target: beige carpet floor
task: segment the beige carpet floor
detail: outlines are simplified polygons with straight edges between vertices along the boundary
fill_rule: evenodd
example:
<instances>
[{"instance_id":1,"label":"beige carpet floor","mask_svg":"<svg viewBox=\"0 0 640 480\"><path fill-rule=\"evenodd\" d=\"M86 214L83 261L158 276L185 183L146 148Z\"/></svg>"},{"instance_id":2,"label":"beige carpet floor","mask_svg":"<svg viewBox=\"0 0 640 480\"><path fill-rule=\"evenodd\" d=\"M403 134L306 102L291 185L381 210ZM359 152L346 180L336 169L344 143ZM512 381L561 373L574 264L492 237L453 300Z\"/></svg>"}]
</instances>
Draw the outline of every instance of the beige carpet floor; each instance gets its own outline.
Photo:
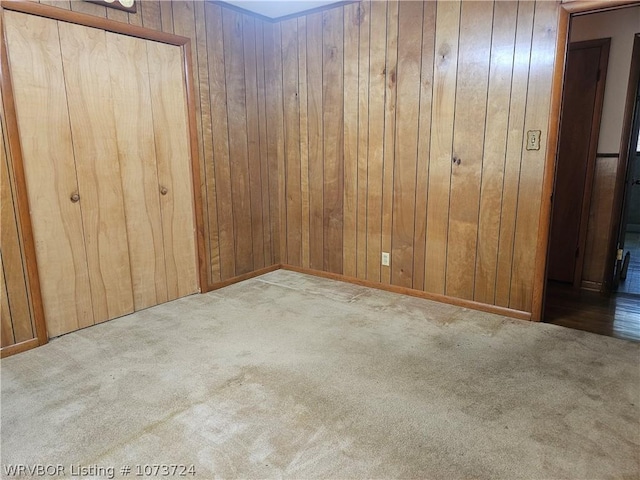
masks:
<instances>
[{"instance_id":1,"label":"beige carpet floor","mask_svg":"<svg viewBox=\"0 0 640 480\"><path fill-rule=\"evenodd\" d=\"M1 457L3 478L9 478L6 467L17 464L61 465L65 474L100 473L92 478L121 477L121 467L131 466L130 478L143 478L135 473L151 473L146 478L162 478L144 465L193 465L196 478L370 478L637 479L640 475L640 344L544 324L531 323L281 270L207 294L188 297L61 337L40 348L1 361Z\"/></svg>"}]
</instances>

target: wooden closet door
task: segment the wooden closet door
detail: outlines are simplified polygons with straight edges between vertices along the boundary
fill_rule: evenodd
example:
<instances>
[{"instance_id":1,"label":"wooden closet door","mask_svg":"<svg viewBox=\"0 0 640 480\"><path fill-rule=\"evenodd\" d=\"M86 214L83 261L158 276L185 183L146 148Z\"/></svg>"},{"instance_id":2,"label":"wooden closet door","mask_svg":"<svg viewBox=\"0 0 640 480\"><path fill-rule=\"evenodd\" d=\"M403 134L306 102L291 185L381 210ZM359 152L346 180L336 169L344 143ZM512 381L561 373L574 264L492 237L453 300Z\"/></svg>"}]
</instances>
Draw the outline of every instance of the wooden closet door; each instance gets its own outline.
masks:
<instances>
[{"instance_id":1,"label":"wooden closet door","mask_svg":"<svg viewBox=\"0 0 640 480\"><path fill-rule=\"evenodd\" d=\"M146 41L150 77L151 103L153 116L162 219L168 291L169 300L194 293L198 290L192 181L189 142L189 138L182 52L179 47L151 41Z\"/></svg>"},{"instance_id":2,"label":"wooden closet door","mask_svg":"<svg viewBox=\"0 0 640 480\"><path fill-rule=\"evenodd\" d=\"M94 324L89 277L83 232L80 202L73 202L70 197L78 192L73 149L57 23L49 19L8 11L4 11L9 61L13 83L16 108L39 272L41 281L41 290L49 336L56 336Z\"/></svg>"},{"instance_id":3,"label":"wooden closet door","mask_svg":"<svg viewBox=\"0 0 640 480\"><path fill-rule=\"evenodd\" d=\"M113 106L107 49L106 32L98 29L58 21L70 120L77 173L91 291L95 323L100 322L133 312L134 307L124 207Z\"/></svg>"},{"instance_id":4,"label":"wooden closet door","mask_svg":"<svg viewBox=\"0 0 640 480\"><path fill-rule=\"evenodd\" d=\"M158 183L153 119L152 115L146 42L145 40L107 32L110 80L114 94L113 105L117 127L117 138L120 149L121 169L129 243L135 310L137 310L168 301L159 188Z\"/></svg>"}]
</instances>

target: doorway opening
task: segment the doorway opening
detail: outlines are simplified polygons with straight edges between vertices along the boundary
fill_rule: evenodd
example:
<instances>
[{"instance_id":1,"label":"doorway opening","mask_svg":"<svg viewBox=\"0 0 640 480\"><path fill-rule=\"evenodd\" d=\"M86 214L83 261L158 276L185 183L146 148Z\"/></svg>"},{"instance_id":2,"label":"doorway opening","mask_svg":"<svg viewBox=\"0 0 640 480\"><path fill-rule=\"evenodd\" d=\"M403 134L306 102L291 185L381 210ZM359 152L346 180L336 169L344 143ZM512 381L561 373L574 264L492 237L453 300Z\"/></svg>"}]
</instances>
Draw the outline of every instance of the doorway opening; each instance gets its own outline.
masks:
<instances>
[{"instance_id":1,"label":"doorway opening","mask_svg":"<svg viewBox=\"0 0 640 480\"><path fill-rule=\"evenodd\" d=\"M617 9L571 16L564 79L548 257L546 294L543 321L607 335L640 341L640 165L640 148L638 137L640 126L640 52L640 5Z\"/></svg>"}]
</instances>

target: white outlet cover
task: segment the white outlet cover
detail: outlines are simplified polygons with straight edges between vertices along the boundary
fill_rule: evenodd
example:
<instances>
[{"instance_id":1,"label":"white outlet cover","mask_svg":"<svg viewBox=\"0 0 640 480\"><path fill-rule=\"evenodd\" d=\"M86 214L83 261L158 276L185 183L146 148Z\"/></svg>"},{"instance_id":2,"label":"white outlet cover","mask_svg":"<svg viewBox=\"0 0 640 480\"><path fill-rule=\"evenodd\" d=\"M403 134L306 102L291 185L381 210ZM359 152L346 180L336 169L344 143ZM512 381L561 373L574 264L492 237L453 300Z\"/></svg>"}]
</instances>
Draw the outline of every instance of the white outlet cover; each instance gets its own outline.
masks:
<instances>
[{"instance_id":1,"label":"white outlet cover","mask_svg":"<svg viewBox=\"0 0 640 480\"><path fill-rule=\"evenodd\" d=\"M390 254L387 252L382 252L382 259L381 257L382 262L381 262L383 266L389 266L390 264Z\"/></svg>"}]
</instances>

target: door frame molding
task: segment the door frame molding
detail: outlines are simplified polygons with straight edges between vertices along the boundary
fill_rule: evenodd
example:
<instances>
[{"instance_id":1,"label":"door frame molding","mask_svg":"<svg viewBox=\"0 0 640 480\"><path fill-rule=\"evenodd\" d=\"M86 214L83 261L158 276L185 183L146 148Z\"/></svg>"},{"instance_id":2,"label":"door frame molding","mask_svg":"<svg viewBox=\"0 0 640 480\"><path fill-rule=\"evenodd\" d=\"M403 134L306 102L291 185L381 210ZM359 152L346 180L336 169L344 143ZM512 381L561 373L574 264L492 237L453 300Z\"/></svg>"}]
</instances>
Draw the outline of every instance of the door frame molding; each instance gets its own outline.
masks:
<instances>
[{"instance_id":1,"label":"door frame molding","mask_svg":"<svg viewBox=\"0 0 640 480\"><path fill-rule=\"evenodd\" d=\"M544 168L538 232L536 245L535 264L532 299L532 320L537 321L542 320L546 287L546 280L551 221L552 196L555 179L555 170L559 136L560 116L564 83L564 78L569 40L569 30L570 18L572 14L581 14L613 9L628 6L640 5L640 1L636 0L564 0L559 4L556 51L551 92L551 101L548 128L547 148Z\"/></svg>"},{"instance_id":2,"label":"door frame molding","mask_svg":"<svg viewBox=\"0 0 640 480\"><path fill-rule=\"evenodd\" d=\"M198 149L198 136L196 122L195 94L191 50L191 42L189 38L108 19L41 4L26 0L0 0L0 26L1 60L0 85L7 123L7 131L17 193L18 220L23 236L23 245L25 253L28 279L37 337L37 345L32 339L25 349L48 343L40 281L36 262L35 247L24 170L23 158L8 60L6 35L4 29L4 9L100 29L106 31L181 47L183 60L183 70L188 116L188 134L189 138L195 226L195 236L198 270L198 282L201 293L209 290L205 245L203 208L200 184L200 157ZM4 357L5 350L18 348L14 345L1 350Z\"/></svg>"}]
</instances>

